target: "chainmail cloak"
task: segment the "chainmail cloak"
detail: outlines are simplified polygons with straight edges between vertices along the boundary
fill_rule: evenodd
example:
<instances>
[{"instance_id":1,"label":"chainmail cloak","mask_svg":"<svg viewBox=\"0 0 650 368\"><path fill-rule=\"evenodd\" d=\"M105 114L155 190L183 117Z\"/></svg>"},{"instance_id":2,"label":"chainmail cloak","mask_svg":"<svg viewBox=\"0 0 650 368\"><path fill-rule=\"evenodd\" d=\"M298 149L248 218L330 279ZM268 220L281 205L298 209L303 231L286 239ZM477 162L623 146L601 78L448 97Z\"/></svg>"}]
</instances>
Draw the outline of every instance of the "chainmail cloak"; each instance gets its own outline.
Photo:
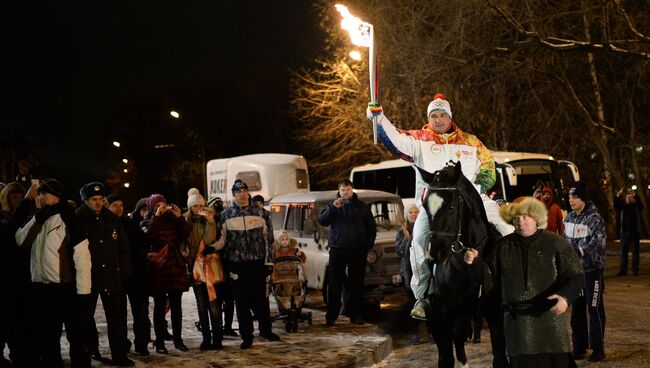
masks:
<instances>
[{"instance_id":1,"label":"chainmail cloak","mask_svg":"<svg viewBox=\"0 0 650 368\"><path fill-rule=\"evenodd\" d=\"M577 296L584 285L584 272L579 258L569 243L557 235L544 230L540 230L530 237L524 238L514 233L504 237L497 244L496 251L486 259L495 273L494 280L501 293L504 306L504 327L508 356L531 354L571 352L569 337L568 314L555 315L549 310L540 313L518 312L509 311L509 306L519 306L523 304L536 304L554 293L563 296L570 305Z\"/></svg>"}]
</instances>

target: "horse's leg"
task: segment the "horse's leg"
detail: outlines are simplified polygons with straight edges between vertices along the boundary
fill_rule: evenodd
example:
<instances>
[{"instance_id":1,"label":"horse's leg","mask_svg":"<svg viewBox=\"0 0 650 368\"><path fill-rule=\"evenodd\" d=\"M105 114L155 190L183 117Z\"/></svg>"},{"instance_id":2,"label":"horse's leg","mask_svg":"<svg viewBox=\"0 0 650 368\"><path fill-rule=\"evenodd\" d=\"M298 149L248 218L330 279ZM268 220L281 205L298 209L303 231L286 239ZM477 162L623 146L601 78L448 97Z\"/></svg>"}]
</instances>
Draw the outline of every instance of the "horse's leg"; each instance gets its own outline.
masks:
<instances>
[{"instance_id":1,"label":"horse's leg","mask_svg":"<svg viewBox=\"0 0 650 368\"><path fill-rule=\"evenodd\" d=\"M453 332L452 330L453 342L455 351L456 359L464 366L467 362L467 358L465 350L465 343L467 336L467 328L469 321L467 317L463 316L457 316L454 319Z\"/></svg>"},{"instance_id":2,"label":"horse's leg","mask_svg":"<svg viewBox=\"0 0 650 368\"><path fill-rule=\"evenodd\" d=\"M444 313L439 309L433 309L432 307L429 319L431 324L431 328L438 351L438 368L453 368L455 361L453 352L452 335L452 326L448 321L449 315Z\"/></svg>"}]
</instances>

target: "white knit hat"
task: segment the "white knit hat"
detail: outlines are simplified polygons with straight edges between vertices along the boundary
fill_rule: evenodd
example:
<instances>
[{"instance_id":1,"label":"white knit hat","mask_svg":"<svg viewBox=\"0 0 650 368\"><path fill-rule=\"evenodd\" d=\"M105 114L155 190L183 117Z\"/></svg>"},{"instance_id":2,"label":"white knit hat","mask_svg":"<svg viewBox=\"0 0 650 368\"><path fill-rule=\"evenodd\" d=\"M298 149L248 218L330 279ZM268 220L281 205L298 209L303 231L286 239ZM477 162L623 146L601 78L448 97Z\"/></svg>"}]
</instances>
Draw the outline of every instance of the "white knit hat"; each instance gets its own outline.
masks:
<instances>
[{"instance_id":1,"label":"white knit hat","mask_svg":"<svg viewBox=\"0 0 650 368\"><path fill-rule=\"evenodd\" d=\"M205 206L206 203L204 197L202 196L197 188L191 188L188 192L187 207L190 208L195 205L199 204L203 204Z\"/></svg>"},{"instance_id":2,"label":"white knit hat","mask_svg":"<svg viewBox=\"0 0 650 368\"><path fill-rule=\"evenodd\" d=\"M449 102L446 99L445 95L441 93L437 93L434 97L433 101L428 105L427 112L427 118L431 113L432 111L436 110L440 110L448 114L451 119L452 117L452 113Z\"/></svg>"}]
</instances>

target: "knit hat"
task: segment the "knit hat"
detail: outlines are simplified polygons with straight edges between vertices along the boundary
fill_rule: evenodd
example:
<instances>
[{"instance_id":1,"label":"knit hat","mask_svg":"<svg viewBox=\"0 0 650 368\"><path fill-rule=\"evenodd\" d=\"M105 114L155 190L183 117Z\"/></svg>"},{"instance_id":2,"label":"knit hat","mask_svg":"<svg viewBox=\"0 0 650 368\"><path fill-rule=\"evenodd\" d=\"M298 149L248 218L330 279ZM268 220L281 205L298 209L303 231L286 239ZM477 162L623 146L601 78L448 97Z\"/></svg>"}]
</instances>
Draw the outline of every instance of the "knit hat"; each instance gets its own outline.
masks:
<instances>
[{"instance_id":1,"label":"knit hat","mask_svg":"<svg viewBox=\"0 0 650 368\"><path fill-rule=\"evenodd\" d=\"M190 208L195 205L197 205L201 204L205 206L206 202L203 196L202 196L197 188L191 188L188 192L187 207Z\"/></svg>"},{"instance_id":2,"label":"knit hat","mask_svg":"<svg viewBox=\"0 0 650 368\"><path fill-rule=\"evenodd\" d=\"M167 202L165 198L162 194L152 194L146 201L148 209L151 212L154 208L157 203L162 202Z\"/></svg>"},{"instance_id":3,"label":"knit hat","mask_svg":"<svg viewBox=\"0 0 650 368\"><path fill-rule=\"evenodd\" d=\"M107 196L106 199L109 205L116 201L122 201L123 203L123 200L121 196L117 194L111 194Z\"/></svg>"},{"instance_id":4,"label":"knit hat","mask_svg":"<svg viewBox=\"0 0 650 368\"><path fill-rule=\"evenodd\" d=\"M445 95L441 93L437 93L434 97L433 101L428 105L427 112L427 118L431 113L432 111L436 110L440 110L448 114L451 119L452 113L449 102L446 99Z\"/></svg>"},{"instance_id":5,"label":"knit hat","mask_svg":"<svg viewBox=\"0 0 650 368\"><path fill-rule=\"evenodd\" d=\"M408 220L408 215L411 209L416 208L417 208L416 204L414 203L413 203L409 205L404 209L404 217L407 222Z\"/></svg>"},{"instance_id":6,"label":"knit hat","mask_svg":"<svg viewBox=\"0 0 650 368\"><path fill-rule=\"evenodd\" d=\"M55 179L48 178L42 181L39 186L37 192L40 193L49 193L61 199L63 195L63 190L60 182Z\"/></svg>"},{"instance_id":7,"label":"knit hat","mask_svg":"<svg viewBox=\"0 0 650 368\"><path fill-rule=\"evenodd\" d=\"M92 182L88 183L81 187L80 192L81 199L85 201L86 200L94 196L105 196L105 189L103 184L99 182Z\"/></svg>"},{"instance_id":8,"label":"knit hat","mask_svg":"<svg viewBox=\"0 0 650 368\"><path fill-rule=\"evenodd\" d=\"M586 191L586 186L584 182L578 182L570 189L569 194L570 196L574 196L579 197L582 201L586 202L590 200L589 196Z\"/></svg>"},{"instance_id":9,"label":"knit hat","mask_svg":"<svg viewBox=\"0 0 650 368\"><path fill-rule=\"evenodd\" d=\"M243 189L248 190L248 187L246 183L239 179L237 179L233 184L233 186L231 190L233 195L238 191Z\"/></svg>"},{"instance_id":10,"label":"knit hat","mask_svg":"<svg viewBox=\"0 0 650 368\"><path fill-rule=\"evenodd\" d=\"M535 219L537 223L537 227L542 229L547 227L548 217L548 211L545 205L540 201L532 197L519 197L512 202L501 206L499 212L504 221L510 224L516 216L526 215Z\"/></svg>"},{"instance_id":11,"label":"knit hat","mask_svg":"<svg viewBox=\"0 0 650 368\"><path fill-rule=\"evenodd\" d=\"M139 212L142 208L147 207L147 199L149 199L145 197L138 200L136 203L133 213L139 213Z\"/></svg>"},{"instance_id":12,"label":"knit hat","mask_svg":"<svg viewBox=\"0 0 650 368\"><path fill-rule=\"evenodd\" d=\"M223 201L220 197L216 196L210 196L207 202L207 206L209 207L213 207L219 204L220 203L223 207Z\"/></svg>"},{"instance_id":13,"label":"knit hat","mask_svg":"<svg viewBox=\"0 0 650 368\"><path fill-rule=\"evenodd\" d=\"M254 195L251 200L253 203L256 202L260 202L265 203L265 200L263 196L259 195Z\"/></svg>"}]
</instances>

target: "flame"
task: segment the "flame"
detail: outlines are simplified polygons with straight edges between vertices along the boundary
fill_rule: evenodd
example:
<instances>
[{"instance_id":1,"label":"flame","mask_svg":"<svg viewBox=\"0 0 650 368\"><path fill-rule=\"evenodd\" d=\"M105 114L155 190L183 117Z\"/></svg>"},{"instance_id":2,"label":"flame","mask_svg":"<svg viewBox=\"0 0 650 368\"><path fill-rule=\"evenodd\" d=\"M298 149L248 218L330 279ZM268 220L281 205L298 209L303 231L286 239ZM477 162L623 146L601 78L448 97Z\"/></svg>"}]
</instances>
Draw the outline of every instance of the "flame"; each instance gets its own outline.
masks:
<instances>
[{"instance_id":1,"label":"flame","mask_svg":"<svg viewBox=\"0 0 650 368\"><path fill-rule=\"evenodd\" d=\"M357 46L362 47L370 47L371 41L371 33L373 28L372 24L363 21L359 18L351 14L346 6L339 4L334 5L343 18L341 22L341 27L349 33L352 43Z\"/></svg>"}]
</instances>

